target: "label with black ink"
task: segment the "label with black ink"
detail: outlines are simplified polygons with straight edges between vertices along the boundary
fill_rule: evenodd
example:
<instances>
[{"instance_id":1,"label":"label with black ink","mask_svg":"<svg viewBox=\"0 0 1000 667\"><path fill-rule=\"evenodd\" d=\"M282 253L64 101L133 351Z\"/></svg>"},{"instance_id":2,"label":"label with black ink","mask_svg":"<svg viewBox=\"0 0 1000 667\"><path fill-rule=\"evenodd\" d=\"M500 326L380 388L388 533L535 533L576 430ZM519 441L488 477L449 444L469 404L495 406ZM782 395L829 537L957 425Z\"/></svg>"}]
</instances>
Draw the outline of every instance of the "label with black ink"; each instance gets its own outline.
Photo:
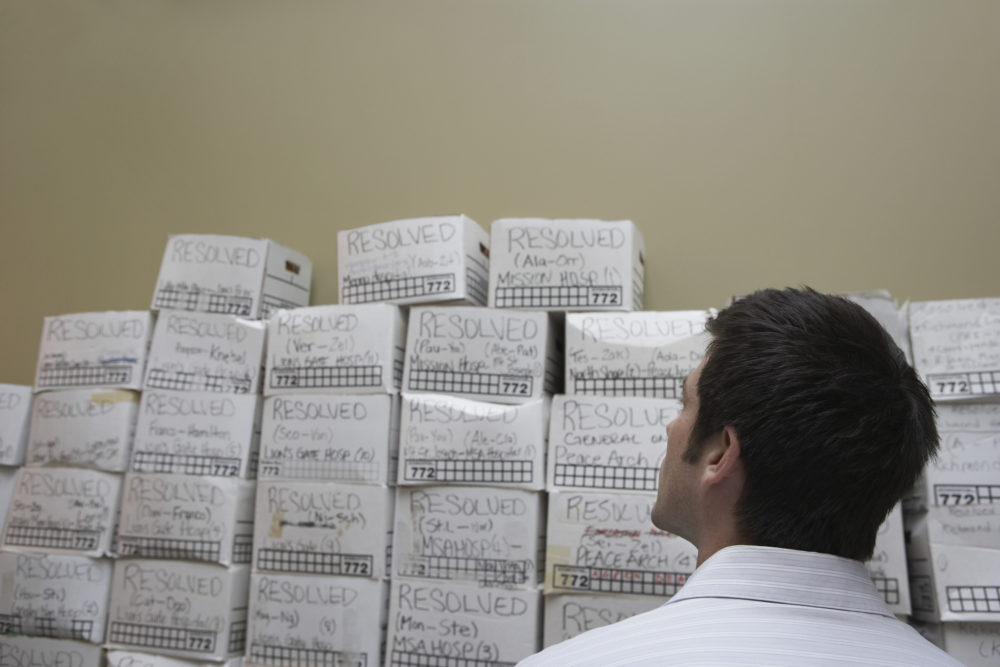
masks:
<instances>
[{"instance_id":1,"label":"label with black ink","mask_svg":"<svg viewBox=\"0 0 1000 667\"><path fill-rule=\"evenodd\" d=\"M80 556L28 553L0 552L0 635L22 634L61 639L71 639L100 645L103 641L111 581L111 562ZM9 637L3 637L2 645Z\"/></svg>"},{"instance_id":2,"label":"label with black ink","mask_svg":"<svg viewBox=\"0 0 1000 667\"><path fill-rule=\"evenodd\" d=\"M414 307L410 312L403 386L404 392L425 392L451 394L471 399L504 403L522 403L539 398L557 389L562 364L555 350L555 332L546 313L467 307Z\"/></svg>"},{"instance_id":3,"label":"label with black ink","mask_svg":"<svg viewBox=\"0 0 1000 667\"><path fill-rule=\"evenodd\" d=\"M238 395L209 392L183 392L151 389L143 392L139 409L130 470L134 471L222 477L249 477L252 458L258 447L260 397L254 394Z\"/></svg>"},{"instance_id":4,"label":"label with black ink","mask_svg":"<svg viewBox=\"0 0 1000 667\"><path fill-rule=\"evenodd\" d=\"M243 654L245 646L249 577L249 566L239 565L224 568L214 564L167 560L121 559L114 564L106 646L110 648L127 648L196 660L218 660Z\"/></svg>"},{"instance_id":5,"label":"label with black ink","mask_svg":"<svg viewBox=\"0 0 1000 667\"><path fill-rule=\"evenodd\" d=\"M423 487L401 487L397 490L393 552L394 576L472 582L482 586L532 588L538 583L541 565L541 550L544 544L544 525L543 506L540 494L522 490L485 487L427 486Z\"/></svg>"},{"instance_id":6,"label":"label with black ink","mask_svg":"<svg viewBox=\"0 0 1000 667\"><path fill-rule=\"evenodd\" d=\"M385 664L389 667L404 667L417 664L470 665L511 665L538 651L541 597L538 590L512 590L477 587L454 583L400 579L392 579Z\"/></svg>"},{"instance_id":7,"label":"label with black ink","mask_svg":"<svg viewBox=\"0 0 1000 667\"><path fill-rule=\"evenodd\" d=\"M99 557L108 553L119 506L121 475L74 468L21 468L18 473L3 537L3 549L52 552L67 552Z\"/></svg>"},{"instance_id":8,"label":"label with black ink","mask_svg":"<svg viewBox=\"0 0 1000 667\"><path fill-rule=\"evenodd\" d=\"M119 516L117 550L119 556L135 556L212 562L224 565L250 563L253 533L254 482L233 478L130 472L124 476L121 511Z\"/></svg>"},{"instance_id":9,"label":"label with black ink","mask_svg":"<svg viewBox=\"0 0 1000 667\"><path fill-rule=\"evenodd\" d=\"M552 220L536 218L495 220L491 226L491 253L489 307L494 308L593 311L633 311L642 309L644 286L644 243L641 233L632 221L570 220Z\"/></svg>"},{"instance_id":10,"label":"label with black ink","mask_svg":"<svg viewBox=\"0 0 1000 667\"><path fill-rule=\"evenodd\" d=\"M386 394L345 395L323 394L272 395L264 400L258 479L319 479L385 485L393 482L399 434L399 397Z\"/></svg>"},{"instance_id":11,"label":"label with black ink","mask_svg":"<svg viewBox=\"0 0 1000 667\"><path fill-rule=\"evenodd\" d=\"M659 607L665 603L663 599L651 596L597 594L559 594L543 596L545 609L543 631L543 648L569 639L595 628L606 626Z\"/></svg>"},{"instance_id":12,"label":"label with black ink","mask_svg":"<svg viewBox=\"0 0 1000 667\"><path fill-rule=\"evenodd\" d=\"M656 492L660 466L666 453L667 439L665 426L680 413L680 402L670 399L576 395L572 396L558 395L553 400L549 434L548 483L550 489L582 489Z\"/></svg>"},{"instance_id":13,"label":"label with black ink","mask_svg":"<svg viewBox=\"0 0 1000 667\"><path fill-rule=\"evenodd\" d=\"M266 319L271 309L305 306L309 303L311 276L311 262L302 254L268 240L218 235L187 234L170 236L162 261L152 304L152 310L192 311Z\"/></svg>"},{"instance_id":14,"label":"label with black ink","mask_svg":"<svg viewBox=\"0 0 1000 667\"><path fill-rule=\"evenodd\" d=\"M656 498L652 493L642 495L617 493L577 492L549 493L546 557L545 587L546 593L619 593L671 597L681 588L696 567L698 550L686 540L654 527L651 522L651 511Z\"/></svg>"},{"instance_id":15,"label":"label with black ink","mask_svg":"<svg viewBox=\"0 0 1000 667\"><path fill-rule=\"evenodd\" d=\"M344 577L265 574L254 573L251 578L250 605L246 663L250 665L334 665L346 667L377 667L380 662L388 589L385 581Z\"/></svg>"},{"instance_id":16,"label":"label with black ink","mask_svg":"<svg viewBox=\"0 0 1000 667\"><path fill-rule=\"evenodd\" d=\"M471 305L486 305L489 270L489 235L474 221L463 215L408 219L386 222L338 232L338 278L341 304L383 302L402 304L454 301Z\"/></svg>"},{"instance_id":17,"label":"label with black ink","mask_svg":"<svg viewBox=\"0 0 1000 667\"><path fill-rule=\"evenodd\" d=\"M127 390L106 390L79 389L54 392L44 392L36 395L33 406L26 464L30 466L57 465L94 468L114 472L122 472L127 468L131 449L139 398L139 392Z\"/></svg>"},{"instance_id":18,"label":"label with black ink","mask_svg":"<svg viewBox=\"0 0 1000 667\"><path fill-rule=\"evenodd\" d=\"M566 393L614 396L639 396L680 399L683 380L702 362L709 338L705 331L708 311L648 311L629 313L571 313L566 316Z\"/></svg>"},{"instance_id":19,"label":"label with black ink","mask_svg":"<svg viewBox=\"0 0 1000 667\"><path fill-rule=\"evenodd\" d=\"M404 394L401 418L399 484L406 485L449 483L494 486L540 490L544 488L544 465L549 406L549 399L543 398L522 404L508 405L470 400L442 394Z\"/></svg>"},{"instance_id":20,"label":"label with black ink","mask_svg":"<svg viewBox=\"0 0 1000 667\"><path fill-rule=\"evenodd\" d=\"M393 493L386 487L296 480L292 481L260 481L257 488L254 536L254 570L262 572L379 578L387 576L387 556L392 543Z\"/></svg>"},{"instance_id":21,"label":"label with black ink","mask_svg":"<svg viewBox=\"0 0 1000 667\"><path fill-rule=\"evenodd\" d=\"M0 663L6 667L103 667L103 650L100 645L88 644L70 640L61 640L38 637L16 636L6 635L0 643Z\"/></svg>"},{"instance_id":22,"label":"label with black ink","mask_svg":"<svg viewBox=\"0 0 1000 667\"><path fill-rule=\"evenodd\" d=\"M175 312L164 312L158 318L151 346L144 389L237 394L257 394L259 390L265 339L265 323L227 315Z\"/></svg>"},{"instance_id":23,"label":"label with black ink","mask_svg":"<svg viewBox=\"0 0 1000 667\"><path fill-rule=\"evenodd\" d=\"M392 393L399 389L406 324L399 307L386 304L366 304L362 305L334 305L276 311L268 323L269 338L266 363L267 370L264 394L313 393L365 394Z\"/></svg>"},{"instance_id":24,"label":"label with black ink","mask_svg":"<svg viewBox=\"0 0 1000 667\"><path fill-rule=\"evenodd\" d=\"M913 351L914 366L923 379L935 401L976 400L988 400L1000 394L1000 298L922 302L910 303L910 334Z\"/></svg>"},{"instance_id":25,"label":"label with black ink","mask_svg":"<svg viewBox=\"0 0 1000 667\"><path fill-rule=\"evenodd\" d=\"M70 314L45 318L44 322L34 386L35 392L50 389L93 387L140 389L152 328L152 314L147 311L110 311Z\"/></svg>"}]
</instances>

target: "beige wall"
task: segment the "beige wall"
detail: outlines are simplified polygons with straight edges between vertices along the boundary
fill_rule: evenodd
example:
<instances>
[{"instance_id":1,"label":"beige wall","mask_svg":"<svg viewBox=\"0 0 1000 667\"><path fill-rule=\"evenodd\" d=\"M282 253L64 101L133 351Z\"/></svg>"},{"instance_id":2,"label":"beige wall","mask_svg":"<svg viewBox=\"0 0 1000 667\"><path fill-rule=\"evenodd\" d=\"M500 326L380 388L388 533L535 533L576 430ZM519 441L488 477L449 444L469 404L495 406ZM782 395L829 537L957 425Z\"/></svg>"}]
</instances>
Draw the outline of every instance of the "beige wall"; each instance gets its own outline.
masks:
<instances>
[{"instance_id":1,"label":"beige wall","mask_svg":"<svg viewBox=\"0 0 1000 667\"><path fill-rule=\"evenodd\" d=\"M807 283L836 292L885 286L902 299L1000 296L1000 1L936 0L690 0L482 0L373 2L282 0L0 0L0 309L4 314L0 382L30 383L43 315L80 311L147 308L167 234L195 231L269 237L306 252L314 262L314 304L336 301L335 230L402 217L464 212L485 225L497 217L522 215L633 218L646 234L648 309L720 306L728 295L763 286Z\"/></svg>"}]
</instances>

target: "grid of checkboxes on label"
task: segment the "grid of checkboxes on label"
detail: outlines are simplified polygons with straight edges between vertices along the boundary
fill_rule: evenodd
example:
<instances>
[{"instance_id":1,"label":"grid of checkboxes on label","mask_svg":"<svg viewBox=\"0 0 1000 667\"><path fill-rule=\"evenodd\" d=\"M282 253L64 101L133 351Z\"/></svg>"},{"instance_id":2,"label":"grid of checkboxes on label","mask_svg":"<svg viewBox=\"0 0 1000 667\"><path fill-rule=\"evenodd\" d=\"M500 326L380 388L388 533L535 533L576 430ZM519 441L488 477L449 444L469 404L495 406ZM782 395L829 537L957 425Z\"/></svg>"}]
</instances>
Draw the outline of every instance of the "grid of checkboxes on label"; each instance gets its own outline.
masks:
<instances>
[{"instance_id":1,"label":"grid of checkboxes on label","mask_svg":"<svg viewBox=\"0 0 1000 667\"><path fill-rule=\"evenodd\" d=\"M657 487L658 468L652 467L638 468L638 467L556 463L554 473L554 486L643 491L655 491Z\"/></svg>"},{"instance_id":2,"label":"grid of checkboxes on label","mask_svg":"<svg viewBox=\"0 0 1000 667\"><path fill-rule=\"evenodd\" d=\"M946 591L947 600L949 610L956 613L967 612L977 612L1000 613L1000 586L947 586Z\"/></svg>"},{"instance_id":3,"label":"grid of checkboxes on label","mask_svg":"<svg viewBox=\"0 0 1000 667\"><path fill-rule=\"evenodd\" d=\"M437 294L445 294L455 291L455 273L424 276L407 277L348 285L342 291L342 303L351 304L384 301L405 298L411 298Z\"/></svg>"}]
</instances>

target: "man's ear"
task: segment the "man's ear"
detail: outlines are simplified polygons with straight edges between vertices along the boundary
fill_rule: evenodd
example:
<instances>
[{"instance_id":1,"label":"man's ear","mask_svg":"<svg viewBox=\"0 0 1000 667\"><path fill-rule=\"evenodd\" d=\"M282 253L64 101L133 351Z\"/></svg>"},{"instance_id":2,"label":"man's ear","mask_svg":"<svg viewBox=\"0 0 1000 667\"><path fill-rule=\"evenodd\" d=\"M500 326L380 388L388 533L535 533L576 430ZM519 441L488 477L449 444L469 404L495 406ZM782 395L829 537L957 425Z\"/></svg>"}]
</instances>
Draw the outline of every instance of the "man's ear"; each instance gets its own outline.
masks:
<instances>
[{"instance_id":1,"label":"man's ear","mask_svg":"<svg viewBox=\"0 0 1000 667\"><path fill-rule=\"evenodd\" d=\"M743 472L743 465L739 438L733 426L726 426L715 440L709 445L703 470L703 481L706 485L711 486L727 482L731 483L736 482L738 486L742 486Z\"/></svg>"}]
</instances>

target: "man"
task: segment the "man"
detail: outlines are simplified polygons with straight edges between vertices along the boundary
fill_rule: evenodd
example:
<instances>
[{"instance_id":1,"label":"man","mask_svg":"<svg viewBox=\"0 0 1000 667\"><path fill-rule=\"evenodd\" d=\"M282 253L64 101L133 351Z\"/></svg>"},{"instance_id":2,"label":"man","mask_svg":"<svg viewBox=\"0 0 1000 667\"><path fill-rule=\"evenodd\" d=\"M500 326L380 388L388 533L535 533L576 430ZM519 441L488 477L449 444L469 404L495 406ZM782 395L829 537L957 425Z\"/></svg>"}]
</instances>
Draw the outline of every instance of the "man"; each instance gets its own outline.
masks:
<instances>
[{"instance_id":1,"label":"man","mask_svg":"<svg viewBox=\"0 0 1000 667\"><path fill-rule=\"evenodd\" d=\"M690 540L698 549L698 568L678 593L660 608L583 634L522 661L521 666L708 665L959 665L892 615L875 588L863 563L872 555L878 528L939 446L932 404L925 388L885 330L860 307L846 299L806 290L762 290L730 305L707 325L712 338L705 360L684 382L682 413L667 426L668 444L651 519L656 526Z\"/></svg>"}]
</instances>

